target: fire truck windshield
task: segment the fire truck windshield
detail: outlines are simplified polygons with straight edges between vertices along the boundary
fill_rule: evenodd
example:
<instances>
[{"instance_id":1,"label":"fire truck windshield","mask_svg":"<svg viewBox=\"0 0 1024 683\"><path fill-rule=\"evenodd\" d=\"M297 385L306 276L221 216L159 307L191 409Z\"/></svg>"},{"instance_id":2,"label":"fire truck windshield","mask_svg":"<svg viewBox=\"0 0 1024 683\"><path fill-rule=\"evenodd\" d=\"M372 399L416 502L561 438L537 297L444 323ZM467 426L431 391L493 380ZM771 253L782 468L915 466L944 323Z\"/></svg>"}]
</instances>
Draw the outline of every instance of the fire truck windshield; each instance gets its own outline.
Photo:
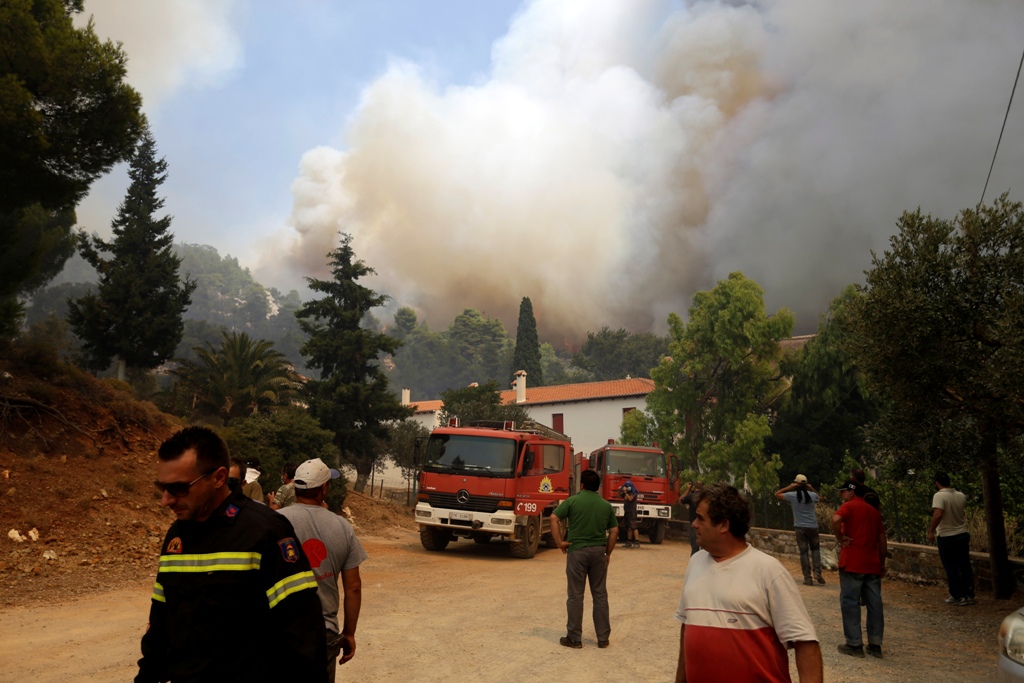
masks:
<instances>
[{"instance_id":1,"label":"fire truck windshield","mask_svg":"<svg viewBox=\"0 0 1024 683\"><path fill-rule=\"evenodd\" d=\"M663 454L656 452L622 450L616 449L609 449L606 455L607 459L606 472L610 474L614 473L629 474L639 476L666 477L665 458Z\"/></svg>"},{"instance_id":2,"label":"fire truck windshield","mask_svg":"<svg viewBox=\"0 0 1024 683\"><path fill-rule=\"evenodd\" d=\"M427 445L424 470L443 472L455 471L485 476L512 477L515 469L516 440L485 437L444 434L438 435L430 435Z\"/></svg>"}]
</instances>

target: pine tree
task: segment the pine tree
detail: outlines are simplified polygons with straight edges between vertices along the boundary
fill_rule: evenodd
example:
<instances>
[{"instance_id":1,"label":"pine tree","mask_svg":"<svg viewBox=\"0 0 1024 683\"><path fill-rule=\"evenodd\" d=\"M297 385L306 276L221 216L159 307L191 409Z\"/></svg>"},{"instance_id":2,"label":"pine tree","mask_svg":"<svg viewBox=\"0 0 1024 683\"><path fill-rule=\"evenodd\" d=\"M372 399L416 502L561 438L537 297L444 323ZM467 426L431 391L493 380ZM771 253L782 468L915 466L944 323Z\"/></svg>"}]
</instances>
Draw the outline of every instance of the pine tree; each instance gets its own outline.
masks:
<instances>
[{"instance_id":1,"label":"pine tree","mask_svg":"<svg viewBox=\"0 0 1024 683\"><path fill-rule=\"evenodd\" d=\"M513 359L513 366L510 370L510 376L514 377L514 374L520 370L524 370L527 374L528 386L543 386L544 384L539 340L531 301L528 297L524 297L521 302L517 329L515 349Z\"/></svg>"},{"instance_id":2,"label":"pine tree","mask_svg":"<svg viewBox=\"0 0 1024 683\"><path fill-rule=\"evenodd\" d=\"M110 243L80 232L80 253L98 270L100 278L97 290L69 303L68 320L77 335L82 339L87 365L95 369L107 368L114 358L118 358L118 378L123 380L125 367L154 368L172 356L183 334L182 315L189 305L196 282L189 279L179 280L180 259L172 253L171 216L155 217L165 202L156 192L166 178L167 165L164 159L157 159L155 143L147 127L129 165L130 186L112 224L114 237Z\"/></svg>"},{"instance_id":3,"label":"pine tree","mask_svg":"<svg viewBox=\"0 0 1024 683\"><path fill-rule=\"evenodd\" d=\"M319 371L320 379L308 383L310 410L324 428L332 432L342 463L354 465L357 473L355 491L362 492L378 459L375 439L387 439L389 422L411 416L412 410L404 406L389 392L387 378L378 359L383 354L393 354L402 343L385 333L360 326L366 314L387 301L387 297L356 283L358 279L375 272L354 256L350 235L343 234L340 246L328 254L333 280L307 279L310 289L327 296L305 302L296 315L302 328L309 336L301 351L309 367Z\"/></svg>"}]
</instances>

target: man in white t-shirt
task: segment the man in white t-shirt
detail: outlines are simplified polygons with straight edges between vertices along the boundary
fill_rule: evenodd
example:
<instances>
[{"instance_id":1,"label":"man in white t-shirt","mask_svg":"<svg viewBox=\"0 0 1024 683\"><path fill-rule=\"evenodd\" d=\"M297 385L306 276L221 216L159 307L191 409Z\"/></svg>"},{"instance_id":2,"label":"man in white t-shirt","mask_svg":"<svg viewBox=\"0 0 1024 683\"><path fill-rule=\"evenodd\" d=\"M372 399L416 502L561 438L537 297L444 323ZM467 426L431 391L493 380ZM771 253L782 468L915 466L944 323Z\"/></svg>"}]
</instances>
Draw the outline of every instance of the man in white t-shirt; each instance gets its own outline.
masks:
<instances>
[{"instance_id":1,"label":"man in white t-shirt","mask_svg":"<svg viewBox=\"0 0 1024 683\"><path fill-rule=\"evenodd\" d=\"M822 656L815 630L792 577L778 560L748 545L745 539L751 519L750 504L734 487L720 484L705 488L700 495L693 524L702 549L691 557L684 576L684 586L675 617L681 624L679 656L676 677L676 683L716 683L720 681L761 681L773 683L790 683L788 648L794 649L800 683L821 683L823 676Z\"/></svg>"},{"instance_id":2,"label":"man in white t-shirt","mask_svg":"<svg viewBox=\"0 0 1024 683\"><path fill-rule=\"evenodd\" d=\"M349 522L326 508L324 504L330 480L341 476L337 470L329 468L319 459L308 460L297 467L293 481L296 497L296 503L277 511L291 522L315 576L327 632L328 680L334 681L337 663L343 664L353 657L356 648L355 635L361 604L361 582L358 567L367 557ZM339 604L338 579L340 575L344 596L343 604ZM338 615L339 606L343 608L343 625L339 630Z\"/></svg>"},{"instance_id":3,"label":"man in white t-shirt","mask_svg":"<svg viewBox=\"0 0 1024 683\"><path fill-rule=\"evenodd\" d=\"M929 541L936 540L940 559L946 572L950 596L946 601L947 604L962 606L975 604L974 576L970 558L970 537L965 516L966 496L952 487L949 476L944 472L937 472L935 476L935 485L938 490L933 496L932 503L933 513L928 535Z\"/></svg>"}]
</instances>

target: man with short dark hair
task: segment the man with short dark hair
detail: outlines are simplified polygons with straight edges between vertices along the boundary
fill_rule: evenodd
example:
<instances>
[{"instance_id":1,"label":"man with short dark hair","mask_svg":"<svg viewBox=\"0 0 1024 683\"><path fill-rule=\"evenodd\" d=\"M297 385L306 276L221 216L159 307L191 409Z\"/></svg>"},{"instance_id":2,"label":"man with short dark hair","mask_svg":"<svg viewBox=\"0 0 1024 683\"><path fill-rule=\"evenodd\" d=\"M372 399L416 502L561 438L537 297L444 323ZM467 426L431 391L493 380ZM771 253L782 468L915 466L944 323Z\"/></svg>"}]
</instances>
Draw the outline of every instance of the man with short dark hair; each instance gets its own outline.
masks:
<instances>
[{"instance_id":1,"label":"man with short dark hair","mask_svg":"<svg viewBox=\"0 0 1024 683\"><path fill-rule=\"evenodd\" d=\"M928 541L937 540L938 552L946 574L950 596L945 603L960 606L975 605L975 590L973 569L970 558L970 537L965 516L966 496L952 487L949 475L944 472L937 472L934 481L937 491L933 496L932 503L933 512L928 533Z\"/></svg>"},{"instance_id":2,"label":"man with short dark hair","mask_svg":"<svg viewBox=\"0 0 1024 683\"><path fill-rule=\"evenodd\" d=\"M618 535L618 524L613 507L598 494L601 478L597 472L588 469L581 473L580 480L583 488L579 493L564 500L549 517L551 532L556 544L566 556L567 596L567 635L560 638L561 646L581 649L584 593L588 581L593 602L593 619L599 648L608 647L611 630L606 582L608 566ZM560 523L564 519L568 524L568 541L562 539Z\"/></svg>"},{"instance_id":3,"label":"man with short dark hair","mask_svg":"<svg viewBox=\"0 0 1024 683\"><path fill-rule=\"evenodd\" d=\"M762 681L768 683L790 682L787 647L795 650L795 662L801 683L821 683L823 675L821 652L815 630L791 575L778 560L750 546L745 539L752 518L749 502L732 486L717 484L704 489L699 496L694 525L702 550L690 557L684 577L684 585L675 617L681 623L679 655L676 676L676 683L717 683L721 681Z\"/></svg>"},{"instance_id":4,"label":"man with short dark hair","mask_svg":"<svg viewBox=\"0 0 1024 683\"><path fill-rule=\"evenodd\" d=\"M293 481L297 467L296 463L286 463L281 471L282 485L276 493L272 492L267 494L267 501L270 508L274 510L279 510L295 503L296 499L295 490Z\"/></svg>"},{"instance_id":5,"label":"man with short dark hair","mask_svg":"<svg viewBox=\"0 0 1024 683\"><path fill-rule=\"evenodd\" d=\"M361 584L359 566L367 557L349 522L326 508L324 504L331 480L340 477L338 470L329 468L318 458L301 463L294 471L294 487L296 503L278 511L292 522L315 576L326 627L328 679L334 682L337 663L344 664L354 656L356 648L355 634L361 606ZM339 596L338 579L340 575L344 599L341 604L344 619L340 629L338 624Z\"/></svg>"},{"instance_id":6,"label":"man with short dark hair","mask_svg":"<svg viewBox=\"0 0 1024 683\"><path fill-rule=\"evenodd\" d=\"M881 580L886 571L887 541L880 513L865 500L860 484L850 480L839 490L843 503L832 516L832 527L839 545L840 601L845 643L837 646L840 653L861 658L865 657L862 636L860 602L866 606L866 627L868 639L868 653L881 659L884 625Z\"/></svg>"},{"instance_id":7,"label":"man with short dark hair","mask_svg":"<svg viewBox=\"0 0 1024 683\"><path fill-rule=\"evenodd\" d=\"M171 509L176 517L164 540L152 599L148 629L142 639L137 683L210 680L279 680L326 681L324 625L315 589L317 585L288 520L227 487L229 453L221 437L205 427L188 427L171 436L159 449L156 486L162 493L160 504Z\"/></svg>"},{"instance_id":8,"label":"man with short dark hair","mask_svg":"<svg viewBox=\"0 0 1024 683\"><path fill-rule=\"evenodd\" d=\"M627 479L619 489L619 494L623 499L623 520L626 531L626 548L640 548L638 529L637 512L639 492L631 480Z\"/></svg>"},{"instance_id":9,"label":"man with short dark hair","mask_svg":"<svg viewBox=\"0 0 1024 683\"><path fill-rule=\"evenodd\" d=\"M877 492L872 488L866 484L866 474L864 470L858 467L851 470L850 475L850 480L855 482L860 485L857 490L859 496L863 498L869 505L880 511L880 498Z\"/></svg>"}]
</instances>

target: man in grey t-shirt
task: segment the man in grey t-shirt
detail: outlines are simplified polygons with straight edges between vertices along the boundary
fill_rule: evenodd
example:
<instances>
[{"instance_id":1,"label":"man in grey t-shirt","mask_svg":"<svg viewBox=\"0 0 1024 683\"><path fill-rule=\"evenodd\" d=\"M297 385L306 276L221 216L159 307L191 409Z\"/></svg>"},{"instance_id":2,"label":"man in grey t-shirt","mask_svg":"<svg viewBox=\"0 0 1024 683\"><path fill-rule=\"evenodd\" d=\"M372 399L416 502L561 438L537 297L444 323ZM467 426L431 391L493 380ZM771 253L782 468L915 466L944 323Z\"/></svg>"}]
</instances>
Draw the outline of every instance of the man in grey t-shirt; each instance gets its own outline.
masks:
<instances>
[{"instance_id":1,"label":"man in grey t-shirt","mask_svg":"<svg viewBox=\"0 0 1024 683\"><path fill-rule=\"evenodd\" d=\"M938 552L946 574L950 596L946 601L947 604L962 606L975 604L975 591L973 569L970 558L970 537L965 516L966 496L952 487L949 476L944 472L937 472L935 476L935 485L938 491L933 495L932 506L933 512L928 535L929 542L937 538Z\"/></svg>"},{"instance_id":2,"label":"man in grey t-shirt","mask_svg":"<svg viewBox=\"0 0 1024 683\"><path fill-rule=\"evenodd\" d=\"M367 557L349 522L326 508L324 503L331 480L340 476L337 470L328 468L319 458L303 462L296 470L294 481L296 500L295 504L277 511L291 522L315 576L327 631L328 666L329 680L334 681L339 654L341 665L353 657L356 648L355 635L361 604L361 582L358 567ZM338 615L339 606L343 607L343 623L339 630ZM340 602L338 579L340 575L344 599Z\"/></svg>"},{"instance_id":3,"label":"man in grey t-shirt","mask_svg":"<svg viewBox=\"0 0 1024 683\"><path fill-rule=\"evenodd\" d=\"M793 483L777 491L775 497L790 503L794 518L794 526L800 557L801 566L805 585L814 585L812 578L812 566L815 579L820 584L824 584L820 552L820 541L816 507L819 500L819 495L804 475L798 473Z\"/></svg>"}]
</instances>

